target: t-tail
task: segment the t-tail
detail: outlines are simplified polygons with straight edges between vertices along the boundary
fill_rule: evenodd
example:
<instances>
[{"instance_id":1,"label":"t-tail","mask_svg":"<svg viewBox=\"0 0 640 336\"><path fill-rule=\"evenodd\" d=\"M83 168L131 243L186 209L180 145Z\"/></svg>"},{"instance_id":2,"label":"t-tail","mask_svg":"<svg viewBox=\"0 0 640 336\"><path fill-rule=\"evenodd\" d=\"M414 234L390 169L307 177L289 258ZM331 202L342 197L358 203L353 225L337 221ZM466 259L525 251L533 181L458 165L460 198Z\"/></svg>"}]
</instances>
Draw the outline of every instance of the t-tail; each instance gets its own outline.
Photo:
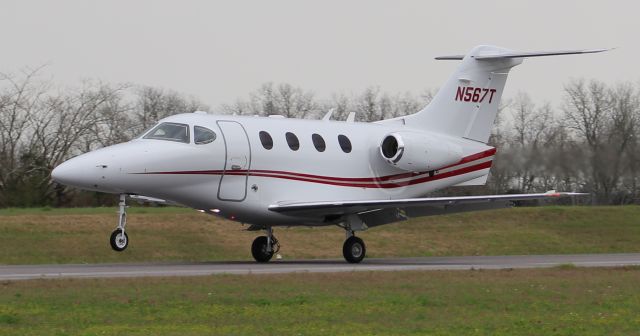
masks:
<instances>
[{"instance_id":1,"label":"t-tail","mask_svg":"<svg viewBox=\"0 0 640 336\"><path fill-rule=\"evenodd\" d=\"M515 66L521 64L524 58L531 57L594 53L602 52L609 49L578 50L537 52L517 52L504 48L493 46L482 45L474 48L466 55L459 55L436 57L437 60L458 60L462 61L454 73L441 88L431 102L423 109L417 113L404 118L407 126L471 140L483 143L488 141L493 123L497 113L509 71Z\"/></svg>"}]
</instances>

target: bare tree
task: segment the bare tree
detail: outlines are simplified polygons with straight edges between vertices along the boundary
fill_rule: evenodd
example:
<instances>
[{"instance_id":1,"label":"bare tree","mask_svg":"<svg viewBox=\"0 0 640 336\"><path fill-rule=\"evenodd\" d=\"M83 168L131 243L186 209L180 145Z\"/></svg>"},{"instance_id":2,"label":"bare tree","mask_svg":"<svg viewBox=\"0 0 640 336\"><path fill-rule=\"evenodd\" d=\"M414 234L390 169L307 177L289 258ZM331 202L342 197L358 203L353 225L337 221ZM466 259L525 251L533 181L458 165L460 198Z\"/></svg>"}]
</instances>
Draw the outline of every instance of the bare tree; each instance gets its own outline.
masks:
<instances>
[{"instance_id":1,"label":"bare tree","mask_svg":"<svg viewBox=\"0 0 640 336\"><path fill-rule=\"evenodd\" d=\"M174 91L166 90L160 88L148 86L142 86L137 88L136 93L137 98L133 108L134 119L137 124L137 132L140 132L150 127L159 120L168 116L181 113L188 113L200 110L205 111L210 108L194 97L185 96Z\"/></svg>"},{"instance_id":2,"label":"bare tree","mask_svg":"<svg viewBox=\"0 0 640 336\"><path fill-rule=\"evenodd\" d=\"M275 85L270 82L264 84L257 90L249 94L249 100L237 100L234 104L221 106L221 112L242 115L257 115L261 116L280 115L290 118L301 118L314 117L320 109L318 104L315 100L313 93L303 90L299 87L295 87L290 84L286 83Z\"/></svg>"},{"instance_id":3,"label":"bare tree","mask_svg":"<svg viewBox=\"0 0 640 336\"><path fill-rule=\"evenodd\" d=\"M587 184L588 188L596 195L593 202L609 203L613 202L614 191L618 189L624 169L630 167L622 162L628 157L624 155L633 144L633 139L637 137L638 93L630 84L620 84L612 89L607 89L604 83L593 80L587 83L583 80L577 80L569 83L565 88L566 97L565 102L565 114L569 126L576 132L578 137L584 140L584 146L589 156L588 173L590 177Z\"/></svg>"},{"instance_id":4,"label":"bare tree","mask_svg":"<svg viewBox=\"0 0 640 336\"><path fill-rule=\"evenodd\" d=\"M0 74L0 80L7 85L0 94L0 205L9 205L21 202L12 202L18 195L23 174L21 159L29 141L30 122L37 109L41 97L46 93L50 86L49 81L42 81L38 78L43 67L39 67L34 69L28 68L23 69L19 75Z\"/></svg>"}]
</instances>

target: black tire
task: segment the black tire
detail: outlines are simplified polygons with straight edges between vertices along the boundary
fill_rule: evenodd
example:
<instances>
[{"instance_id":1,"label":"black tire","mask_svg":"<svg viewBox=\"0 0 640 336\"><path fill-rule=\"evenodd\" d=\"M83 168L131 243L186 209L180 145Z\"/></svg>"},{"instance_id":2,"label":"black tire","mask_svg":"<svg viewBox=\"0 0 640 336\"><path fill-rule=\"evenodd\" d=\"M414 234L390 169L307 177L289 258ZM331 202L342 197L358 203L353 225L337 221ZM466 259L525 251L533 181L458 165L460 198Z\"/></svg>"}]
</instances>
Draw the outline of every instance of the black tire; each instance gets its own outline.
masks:
<instances>
[{"instance_id":1,"label":"black tire","mask_svg":"<svg viewBox=\"0 0 640 336\"><path fill-rule=\"evenodd\" d=\"M267 253L267 248L268 236L259 236L253 241L251 251L254 258L257 262L263 263L267 262L272 258L273 254L273 249Z\"/></svg>"},{"instance_id":2,"label":"black tire","mask_svg":"<svg viewBox=\"0 0 640 336\"><path fill-rule=\"evenodd\" d=\"M125 250L128 246L129 240L128 236L126 232L124 232L124 237L121 236L122 230L120 229L115 229L111 235L110 240L110 244L113 250L119 252L121 252Z\"/></svg>"},{"instance_id":3,"label":"black tire","mask_svg":"<svg viewBox=\"0 0 640 336\"><path fill-rule=\"evenodd\" d=\"M364 258L366 254L366 247L363 240L355 236L351 236L344 242L343 249L343 255L346 261L350 263L357 263L361 262Z\"/></svg>"}]
</instances>

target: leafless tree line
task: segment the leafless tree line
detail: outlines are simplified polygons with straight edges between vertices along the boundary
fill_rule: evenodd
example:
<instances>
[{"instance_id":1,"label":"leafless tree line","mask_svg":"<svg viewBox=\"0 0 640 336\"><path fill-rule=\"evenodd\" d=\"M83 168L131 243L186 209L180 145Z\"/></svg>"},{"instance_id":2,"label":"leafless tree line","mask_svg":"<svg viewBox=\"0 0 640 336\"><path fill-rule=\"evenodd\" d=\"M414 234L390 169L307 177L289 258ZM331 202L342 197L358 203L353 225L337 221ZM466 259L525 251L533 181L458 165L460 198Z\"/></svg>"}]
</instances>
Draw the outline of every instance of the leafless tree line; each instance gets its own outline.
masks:
<instances>
[{"instance_id":1,"label":"leafless tree line","mask_svg":"<svg viewBox=\"0 0 640 336\"><path fill-rule=\"evenodd\" d=\"M70 200L68 190L51 182L50 173L53 168L65 160L77 154L129 140L144 129L152 125L154 121L172 114L208 108L196 99L171 91L157 88L124 84L115 85L93 80L84 81L78 87L64 88L57 86L49 79L43 79L42 68L23 70L16 74L0 74L0 207L15 206L57 205L69 204ZM96 194L81 193L82 197L100 197ZM101 199L84 201L86 203L102 203Z\"/></svg>"},{"instance_id":2,"label":"leafless tree line","mask_svg":"<svg viewBox=\"0 0 640 336\"><path fill-rule=\"evenodd\" d=\"M490 142L499 149L486 187L447 191L452 192L532 192L552 189L589 192L593 195L587 202L595 204L624 204L640 202L640 159L638 138L640 130L640 86L629 83L608 85L597 80L571 80L566 84L562 104L556 107L548 103L537 103L524 92L503 101ZM196 98L165 89L127 84L113 84L92 80L85 81L78 86L61 88L43 77L43 70L38 68L25 70L15 74L0 74L0 207L51 205L92 205L111 204L113 200L95 193L80 193L52 183L49 176L52 169L66 159L83 152L129 140L168 115L210 109ZM418 111L431 100L436 90L427 90L417 96L411 93L389 94L374 86L357 93L337 93L326 99L319 99L311 92L289 84L266 83L235 103L222 105L212 111L219 113L265 116L275 114L298 118L321 118L329 109L334 109L333 119L344 120L350 112L355 112L358 121L372 121L405 115Z\"/></svg>"},{"instance_id":3,"label":"leafless tree line","mask_svg":"<svg viewBox=\"0 0 640 336\"><path fill-rule=\"evenodd\" d=\"M428 90L417 96L410 93L391 95L381 91L380 87L368 87L361 93L348 95L344 93L335 93L328 99L320 100L315 98L313 93L287 83L278 84L270 83L265 83L258 89L250 93L248 99L239 99L233 104L225 104L220 107L218 112L239 115L249 115L266 116L276 114L294 118L320 118L329 110L334 109L332 120L345 120L350 112L356 112L356 121L374 121L401 116L413 113L419 110L430 101L433 96L434 92Z\"/></svg>"},{"instance_id":4,"label":"leafless tree line","mask_svg":"<svg viewBox=\"0 0 640 336\"><path fill-rule=\"evenodd\" d=\"M571 81L565 85L562 106L557 110L548 104L537 105L525 94L520 94L511 101L506 111L511 117L508 122L501 121L493 133L492 141L499 149L496 166L492 171L491 188L497 191L510 190L528 192L554 189L582 191L591 193L590 203L595 204L617 204L638 203L640 199L638 168L640 163L638 135L640 131L640 88L630 83L622 83L610 86L596 80L589 81L581 79Z\"/></svg>"}]
</instances>

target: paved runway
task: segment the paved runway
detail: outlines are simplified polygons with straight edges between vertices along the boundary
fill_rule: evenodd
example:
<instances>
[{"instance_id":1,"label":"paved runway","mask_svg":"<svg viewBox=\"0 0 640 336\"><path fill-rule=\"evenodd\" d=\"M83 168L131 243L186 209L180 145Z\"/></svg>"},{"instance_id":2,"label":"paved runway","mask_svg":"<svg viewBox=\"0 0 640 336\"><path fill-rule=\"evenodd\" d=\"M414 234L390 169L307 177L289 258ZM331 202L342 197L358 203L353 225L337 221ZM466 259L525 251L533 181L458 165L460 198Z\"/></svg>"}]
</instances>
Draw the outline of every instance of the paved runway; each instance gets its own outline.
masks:
<instances>
[{"instance_id":1,"label":"paved runway","mask_svg":"<svg viewBox=\"0 0 640 336\"><path fill-rule=\"evenodd\" d=\"M506 269L513 268L538 268L551 267L566 264L572 264L579 267L607 267L640 265L640 253L633 254L603 254L557 255L504 256L427 257L419 258L366 259L360 264L349 264L342 260L310 260L276 261L266 264L260 264L253 262L216 262L194 263L151 263L129 264L77 264L0 266L0 280L21 280L47 278L102 278L164 276L200 276L216 274L269 274L315 272L391 271L432 270Z\"/></svg>"}]
</instances>

